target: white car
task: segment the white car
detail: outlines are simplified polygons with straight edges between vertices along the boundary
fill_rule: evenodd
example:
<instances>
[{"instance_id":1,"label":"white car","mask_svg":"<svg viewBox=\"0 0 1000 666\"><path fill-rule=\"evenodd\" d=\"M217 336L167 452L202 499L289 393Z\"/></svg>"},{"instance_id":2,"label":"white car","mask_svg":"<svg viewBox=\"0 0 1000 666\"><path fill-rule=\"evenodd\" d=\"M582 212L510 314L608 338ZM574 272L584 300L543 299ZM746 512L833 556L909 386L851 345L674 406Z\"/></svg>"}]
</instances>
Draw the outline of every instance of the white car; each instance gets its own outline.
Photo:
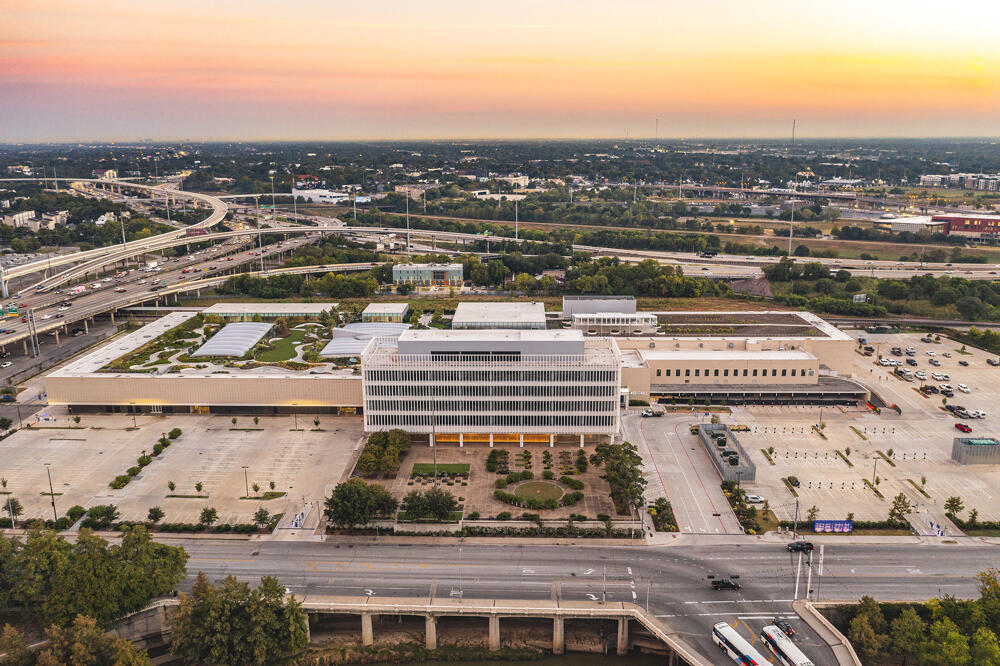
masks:
<instances>
[{"instance_id":1,"label":"white car","mask_svg":"<svg viewBox=\"0 0 1000 666\"><path fill-rule=\"evenodd\" d=\"M934 372L933 374L932 372L932 378L937 381L944 381L945 377L942 373L941 373Z\"/></svg>"},{"instance_id":2,"label":"white car","mask_svg":"<svg viewBox=\"0 0 1000 666\"><path fill-rule=\"evenodd\" d=\"M0 368L7 368L12 366L12 362L8 361L4 361L6 362L0 363Z\"/></svg>"},{"instance_id":3,"label":"white car","mask_svg":"<svg viewBox=\"0 0 1000 666\"><path fill-rule=\"evenodd\" d=\"M746 494L746 501L749 503L764 503L764 498L758 495L754 494Z\"/></svg>"},{"instance_id":4,"label":"white car","mask_svg":"<svg viewBox=\"0 0 1000 666\"><path fill-rule=\"evenodd\" d=\"M950 375L947 373L942 373L942 379L946 381L950 381Z\"/></svg>"},{"instance_id":5,"label":"white car","mask_svg":"<svg viewBox=\"0 0 1000 666\"><path fill-rule=\"evenodd\" d=\"M920 380L926 380L927 377L925 372L923 371L918 371L915 373L915 377Z\"/></svg>"},{"instance_id":6,"label":"white car","mask_svg":"<svg viewBox=\"0 0 1000 666\"><path fill-rule=\"evenodd\" d=\"M138 281L137 284L145 284L146 282L146 280L144 279L142 279Z\"/></svg>"},{"instance_id":7,"label":"white car","mask_svg":"<svg viewBox=\"0 0 1000 666\"><path fill-rule=\"evenodd\" d=\"M958 384L957 387L958 390L964 393L969 393L970 391L969 387L963 384Z\"/></svg>"},{"instance_id":8,"label":"white car","mask_svg":"<svg viewBox=\"0 0 1000 666\"><path fill-rule=\"evenodd\" d=\"M881 366L886 367L890 366L892 364L890 360L886 358L882 358L879 362Z\"/></svg>"},{"instance_id":9,"label":"white car","mask_svg":"<svg viewBox=\"0 0 1000 666\"><path fill-rule=\"evenodd\" d=\"M975 413L976 418L986 418L987 414L985 411L981 410L976 410Z\"/></svg>"},{"instance_id":10,"label":"white car","mask_svg":"<svg viewBox=\"0 0 1000 666\"><path fill-rule=\"evenodd\" d=\"M929 356L935 356L936 354L936 352L932 350L927 350L926 353Z\"/></svg>"},{"instance_id":11,"label":"white car","mask_svg":"<svg viewBox=\"0 0 1000 666\"><path fill-rule=\"evenodd\" d=\"M950 384L944 383L939 385L939 389L942 391L951 390L953 390L953 388Z\"/></svg>"}]
</instances>

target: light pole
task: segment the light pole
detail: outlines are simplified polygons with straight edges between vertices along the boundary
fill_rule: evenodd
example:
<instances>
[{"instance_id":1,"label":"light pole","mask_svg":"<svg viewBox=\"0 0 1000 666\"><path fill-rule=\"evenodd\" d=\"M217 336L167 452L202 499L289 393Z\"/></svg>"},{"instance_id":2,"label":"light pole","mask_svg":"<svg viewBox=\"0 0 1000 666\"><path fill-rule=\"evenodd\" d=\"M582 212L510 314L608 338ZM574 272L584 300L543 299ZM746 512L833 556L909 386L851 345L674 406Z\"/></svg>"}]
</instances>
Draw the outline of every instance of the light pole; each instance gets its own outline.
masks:
<instances>
[{"instance_id":1,"label":"light pole","mask_svg":"<svg viewBox=\"0 0 1000 666\"><path fill-rule=\"evenodd\" d=\"M297 403L293 403L292 405L293 409L294 428L294 432L298 430L297 425Z\"/></svg>"},{"instance_id":2,"label":"light pole","mask_svg":"<svg viewBox=\"0 0 1000 666\"><path fill-rule=\"evenodd\" d=\"M53 520L55 521L58 519L57 516L54 498L54 490L52 484L50 469L50 463L44 463L47 471L47 475L50 488L50 496L53 512Z\"/></svg>"},{"instance_id":3,"label":"light pole","mask_svg":"<svg viewBox=\"0 0 1000 666\"><path fill-rule=\"evenodd\" d=\"M878 458L876 457L874 458L873 473L872 482L873 486L875 485L877 468L877 464Z\"/></svg>"},{"instance_id":4,"label":"light pole","mask_svg":"<svg viewBox=\"0 0 1000 666\"><path fill-rule=\"evenodd\" d=\"M245 483L245 489L246 497L249 498L249 490L247 472L248 466L245 465L241 467L244 471Z\"/></svg>"}]
</instances>

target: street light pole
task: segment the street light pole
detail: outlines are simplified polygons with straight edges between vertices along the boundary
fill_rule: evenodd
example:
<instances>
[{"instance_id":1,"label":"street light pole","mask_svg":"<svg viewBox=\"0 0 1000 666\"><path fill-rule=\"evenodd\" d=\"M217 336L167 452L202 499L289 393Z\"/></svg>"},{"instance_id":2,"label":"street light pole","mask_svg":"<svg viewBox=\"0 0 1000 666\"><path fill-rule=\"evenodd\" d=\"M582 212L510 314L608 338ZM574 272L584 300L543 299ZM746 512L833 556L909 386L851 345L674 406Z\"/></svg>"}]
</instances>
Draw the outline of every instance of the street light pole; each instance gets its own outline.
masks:
<instances>
[{"instance_id":1,"label":"street light pole","mask_svg":"<svg viewBox=\"0 0 1000 666\"><path fill-rule=\"evenodd\" d=\"M242 468L244 470L245 482L245 489L246 497L249 498L249 490L247 472L248 466L243 465Z\"/></svg>"},{"instance_id":2,"label":"street light pole","mask_svg":"<svg viewBox=\"0 0 1000 666\"><path fill-rule=\"evenodd\" d=\"M876 478L877 467L877 463L878 459L877 456L874 460L872 483L874 487Z\"/></svg>"},{"instance_id":3,"label":"street light pole","mask_svg":"<svg viewBox=\"0 0 1000 666\"><path fill-rule=\"evenodd\" d=\"M58 519L57 516L54 498L54 490L52 484L50 469L50 464L45 462L50 490L50 496L53 512L53 520L55 521Z\"/></svg>"}]
</instances>

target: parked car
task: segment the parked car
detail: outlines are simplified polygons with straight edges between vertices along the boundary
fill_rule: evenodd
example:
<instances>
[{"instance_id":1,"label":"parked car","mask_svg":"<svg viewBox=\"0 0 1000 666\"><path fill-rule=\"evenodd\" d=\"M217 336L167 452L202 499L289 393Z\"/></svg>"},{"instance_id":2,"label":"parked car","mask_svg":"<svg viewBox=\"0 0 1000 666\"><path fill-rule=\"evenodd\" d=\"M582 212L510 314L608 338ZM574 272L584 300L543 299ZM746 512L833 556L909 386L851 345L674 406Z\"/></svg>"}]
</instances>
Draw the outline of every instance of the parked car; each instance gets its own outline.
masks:
<instances>
[{"instance_id":1,"label":"parked car","mask_svg":"<svg viewBox=\"0 0 1000 666\"><path fill-rule=\"evenodd\" d=\"M963 423L955 423L955 428L965 433L969 433L972 431L971 427Z\"/></svg>"},{"instance_id":2,"label":"parked car","mask_svg":"<svg viewBox=\"0 0 1000 666\"><path fill-rule=\"evenodd\" d=\"M970 391L969 387L963 384L958 384L957 386L958 390L964 393L969 393Z\"/></svg>"},{"instance_id":3,"label":"parked car","mask_svg":"<svg viewBox=\"0 0 1000 666\"><path fill-rule=\"evenodd\" d=\"M641 412L641 417L658 417L662 416L662 412L657 411L650 409L646 409Z\"/></svg>"},{"instance_id":4,"label":"parked car","mask_svg":"<svg viewBox=\"0 0 1000 666\"><path fill-rule=\"evenodd\" d=\"M951 358L951 356L952 356L950 352L942 352L942 356L946 357L947 358Z\"/></svg>"},{"instance_id":5,"label":"parked car","mask_svg":"<svg viewBox=\"0 0 1000 666\"><path fill-rule=\"evenodd\" d=\"M927 376L925 372L921 370L917 370L915 374L915 377L920 380L926 380Z\"/></svg>"},{"instance_id":6,"label":"parked car","mask_svg":"<svg viewBox=\"0 0 1000 666\"><path fill-rule=\"evenodd\" d=\"M814 546L811 542L803 541L795 541L787 545L787 550L790 552L810 552L814 550Z\"/></svg>"},{"instance_id":7,"label":"parked car","mask_svg":"<svg viewBox=\"0 0 1000 666\"><path fill-rule=\"evenodd\" d=\"M870 351L865 351L862 353L866 356L873 356L874 352Z\"/></svg>"},{"instance_id":8,"label":"parked car","mask_svg":"<svg viewBox=\"0 0 1000 666\"><path fill-rule=\"evenodd\" d=\"M7 368L12 366L12 362L8 361L4 361L3 363L0 363L0 368Z\"/></svg>"},{"instance_id":9,"label":"parked car","mask_svg":"<svg viewBox=\"0 0 1000 666\"><path fill-rule=\"evenodd\" d=\"M795 636L796 632L788 622L775 617L772 621L772 624L781 630L786 636L791 637Z\"/></svg>"},{"instance_id":10,"label":"parked car","mask_svg":"<svg viewBox=\"0 0 1000 666\"><path fill-rule=\"evenodd\" d=\"M931 343L934 341L929 337L923 337L922 339L921 337L921 342L926 343Z\"/></svg>"},{"instance_id":11,"label":"parked car","mask_svg":"<svg viewBox=\"0 0 1000 666\"><path fill-rule=\"evenodd\" d=\"M746 501L749 503L764 503L764 498L758 495L754 494L746 494Z\"/></svg>"},{"instance_id":12,"label":"parked car","mask_svg":"<svg viewBox=\"0 0 1000 666\"><path fill-rule=\"evenodd\" d=\"M954 397L954 392L951 390L941 390L941 395L945 397Z\"/></svg>"},{"instance_id":13,"label":"parked car","mask_svg":"<svg viewBox=\"0 0 1000 666\"><path fill-rule=\"evenodd\" d=\"M995 367L1000 366L1000 362L996 359L992 358L988 359L987 358L987 363L991 366Z\"/></svg>"},{"instance_id":14,"label":"parked car","mask_svg":"<svg viewBox=\"0 0 1000 666\"><path fill-rule=\"evenodd\" d=\"M738 590L742 589L740 584L728 578L724 578L711 581L711 586L713 590Z\"/></svg>"},{"instance_id":15,"label":"parked car","mask_svg":"<svg viewBox=\"0 0 1000 666\"><path fill-rule=\"evenodd\" d=\"M965 360L960 360L959 363L959 365L966 367L970 366L969 365L969 362Z\"/></svg>"},{"instance_id":16,"label":"parked car","mask_svg":"<svg viewBox=\"0 0 1000 666\"><path fill-rule=\"evenodd\" d=\"M940 366L941 364L939 360L935 358L931 358L929 361L930 364L934 366Z\"/></svg>"},{"instance_id":17,"label":"parked car","mask_svg":"<svg viewBox=\"0 0 1000 666\"><path fill-rule=\"evenodd\" d=\"M874 352L875 350L875 348L874 347L869 345L864 347L864 351L870 351Z\"/></svg>"},{"instance_id":18,"label":"parked car","mask_svg":"<svg viewBox=\"0 0 1000 666\"><path fill-rule=\"evenodd\" d=\"M917 366L918 364L916 360L912 358L907 358L906 361L907 364L913 366Z\"/></svg>"},{"instance_id":19,"label":"parked car","mask_svg":"<svg viewBox=\"0 0 1000 666\"><path fill-rule=\"evenodd\" d=\"M935 356L936 354L936 352L932 350L927 350L926 353L929 356Z\"/></svg>"}]
</instances>

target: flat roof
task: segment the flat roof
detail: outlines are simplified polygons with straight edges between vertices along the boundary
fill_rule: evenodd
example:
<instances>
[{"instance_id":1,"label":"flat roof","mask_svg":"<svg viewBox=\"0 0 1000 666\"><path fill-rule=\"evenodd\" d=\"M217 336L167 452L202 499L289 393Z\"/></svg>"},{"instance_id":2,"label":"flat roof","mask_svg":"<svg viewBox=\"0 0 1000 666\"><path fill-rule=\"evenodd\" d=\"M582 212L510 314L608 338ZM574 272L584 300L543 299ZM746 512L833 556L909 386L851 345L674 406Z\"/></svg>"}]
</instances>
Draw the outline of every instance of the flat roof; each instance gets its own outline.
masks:
<instances>
[{"instance_id":1,"label":"flat roof","mask_svg":"<svg viewBox=\"0 0 1000 666\"><path fill-rule=\"evenodd\" d=\"M492 341L496 342L511 341L521 341L525 342L540 341L584 341L583 332L577 329L555 329L549 330L527 329L433 329L410 329L405 331L398 337L401 342L439 340L456 342L461 341Z\"/></svg>"},{"instance_id":2,"label":"flat roof","mask_svg":"<svg viewBox=\"0 0 1000 666\"><path fill-rule=\"evenodd\" d=\"M409 269L425 268L428 269L460 269L464 266L460 263L451 263L447 264L441 263L428 263L424 264L414 263L409 263L407 264L395 264L392 268Z\"/></svg>"},{"instance_id":3,"label":"flat roof","mask_svg":"<svg viewBox=\"0 0 1000 666\"><path fill-rule=\"evenodd\" d=\"M486 323L522 323L527 322L545 324L545 311L544 304L540 302L515 302L460 302L457 306L452 322L453 327L459 324Z\"/></svg>"},{"instance_id":4,"label":"flat roof","mask_svg":"<svg viewBox=\"0 0 1000 666\"><path fill-rule=\"evenodd\" d=\"M190 355L194 357L237 357L242 356L254 346L260 340L272 330L274 324L254 322L237 322L226 325Z\"/></svg>"},{"instance_id":5,"label":"flat roof","mask_svg":"<svg viewBox=\"0 0 1000 666\"><path fill-rule=\"evenodd\" d=\"M257 302L220 302L202 310L202 314L227 315L282 314L296 315L301 314L318 315L325 310L329 310L337 307L337 303L321 303Z\"/></svg>"},{"instance_id":6,"label":"flat roof","mask_svg":"<svg viewBox=\"0 0 1000 666\"><path fill-rule=\"evenodd\" d=\"M716 350L637 350L644 360L756 360L813 361L817 360L815 356L807 352L797 350L779 351Z\"/></svg>"},{"instance_id":7,"label":"flat roof","mask_svg":"<svg viewBox=\"0 0 1000 666\"><path fill-rule=\"evenodd\" d=\"M382 314L386 313L391 314L405 314L409 308L408 303L398 303L372 302L364 309L363 314L370 314L377 313Z\"/></svg>"},{"instance_id":8,"label":"flat roof","mask_svg":"<svg viewBox=\"0 0 1000 666\"><path fill-rule=\"evenodd\" d=\"M163 317L143 326L139 329L98 348L92 352L72 361L51 373L51 376L72 376L96 372L113 361L156 339L168 331L195 317L199 313L193 312L172 312Z\"/></svg>"}]
</instances>

